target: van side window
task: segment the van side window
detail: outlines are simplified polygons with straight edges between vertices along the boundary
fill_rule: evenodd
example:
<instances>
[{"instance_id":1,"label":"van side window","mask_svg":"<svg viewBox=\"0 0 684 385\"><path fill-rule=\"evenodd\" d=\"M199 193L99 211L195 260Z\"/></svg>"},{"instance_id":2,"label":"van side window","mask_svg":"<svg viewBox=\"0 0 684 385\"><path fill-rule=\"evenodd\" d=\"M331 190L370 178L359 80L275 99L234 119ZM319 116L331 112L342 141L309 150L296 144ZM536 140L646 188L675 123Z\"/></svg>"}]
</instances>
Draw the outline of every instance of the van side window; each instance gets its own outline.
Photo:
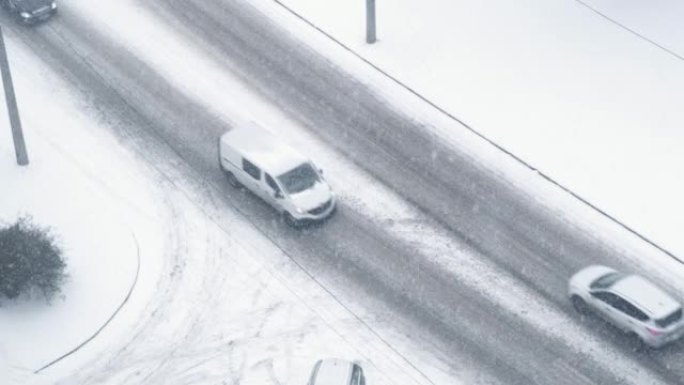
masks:
<instances>
[{"instance_id":1,"label":"van side window","mask_svg":"<svg viewBox=\"0 0 684 385\"><path fill-rule=\"evenodd\" d=\"M242 158L242 167L245 172L254 178L254 179L259 180L261 179L261 169L246 159Z\"/></svg>"},{"instance_id":2,"label":"van side window","mask_svg":"<svg viewBox=\"0 0 684 385\"><path fill-rule=\"evenodd\" d=\"M275 192L279 192L280 190L280 189L274 180L269 174L265 174L265 178L266 182L271 189Z\"/></svg>"}]
</instances>

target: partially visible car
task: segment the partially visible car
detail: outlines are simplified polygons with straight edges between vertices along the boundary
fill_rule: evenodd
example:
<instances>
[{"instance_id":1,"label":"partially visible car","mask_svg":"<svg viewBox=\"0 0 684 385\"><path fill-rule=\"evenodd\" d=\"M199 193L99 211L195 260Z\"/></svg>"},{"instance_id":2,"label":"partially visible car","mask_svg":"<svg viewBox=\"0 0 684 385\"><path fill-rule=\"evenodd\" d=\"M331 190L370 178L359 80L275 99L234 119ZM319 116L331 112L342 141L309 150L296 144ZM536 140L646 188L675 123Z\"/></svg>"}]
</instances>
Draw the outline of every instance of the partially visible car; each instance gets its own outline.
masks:
<instances>
[{"instance_id":1,"label":"partially visible car","mask_svg":"<svg viewBox=\"0 0 684 385\"><path fill-rule=\"evenodd\" d=\"M312 370L308 385L365 385L365 377L362 368L358 363L346 360L334 358L330 358L317 361Z\"/></svg>"},{"instance_id":2,"label":"partially visible car","mask_svg":"<svg viewBox=\"0 0 684 385\"><path fill-rule=\"evenodd\" d=\"M678 339L684 334L684 321L682 305L671 296L651 282L638 275L621 273L609 267L598 265L593 265L578 271L569 281L569 295L573 305L580 312L592 310L620 329L639 338L642 342L651 347L659 347Z\"/></svg>"},{"instance_id":3,"label":"partially visible car","mask_svg":"<svg viewBox=\"0 0 684 385\"><path fill-rule=\"evenodd\" d=\"M57 11L57 3L53 0L0 0L0 4L6 9L16 16L19 20L27 24L31 24L48 18Z\"/></svg>"}]
</instances>

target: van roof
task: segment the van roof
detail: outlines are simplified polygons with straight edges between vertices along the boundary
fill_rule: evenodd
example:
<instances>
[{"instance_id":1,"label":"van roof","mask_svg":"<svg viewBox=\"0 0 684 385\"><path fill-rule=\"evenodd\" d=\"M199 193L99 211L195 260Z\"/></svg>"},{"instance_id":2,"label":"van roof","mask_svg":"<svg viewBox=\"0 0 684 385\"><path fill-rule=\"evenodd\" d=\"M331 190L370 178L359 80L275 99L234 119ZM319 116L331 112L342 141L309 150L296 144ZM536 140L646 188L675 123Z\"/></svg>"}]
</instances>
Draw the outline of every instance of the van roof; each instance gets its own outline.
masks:
<instances>
[{"instance_id":1,"label":"van roof","mask_svg":"<svg viewBox=\"0 0 684 385\"><path fill-rule=\"evenodd\" d=\"M236 127L224 134L221 138L221 142L226 144L240 151L243 156L266 172L275 177L279 176L310 160L305 157L286 144L282 139L277 137L267 130L254 123L249 123L248 125Z\"/></svg>"}]
</instances>

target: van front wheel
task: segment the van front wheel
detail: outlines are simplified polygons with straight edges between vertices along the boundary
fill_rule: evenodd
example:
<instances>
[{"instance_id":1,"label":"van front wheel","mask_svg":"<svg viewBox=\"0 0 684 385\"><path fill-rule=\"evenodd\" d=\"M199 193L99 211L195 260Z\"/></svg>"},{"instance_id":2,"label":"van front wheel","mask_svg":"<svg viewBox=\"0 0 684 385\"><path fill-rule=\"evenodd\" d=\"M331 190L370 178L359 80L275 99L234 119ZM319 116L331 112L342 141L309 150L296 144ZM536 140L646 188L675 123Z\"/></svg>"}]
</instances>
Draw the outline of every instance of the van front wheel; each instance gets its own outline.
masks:
<instances>
[{"instance_id":1,"label":"van front wheel","mask_svg":"<svg viewBox=\"0 0 684 385\"><path fill-rule=\"evenodd\" d=\"M285 221L289 226L294 227L298 227L300 223L299 222L298 220L293 217L290 213L286 211L284 214L284 217Z\"/></svg>"}]
</instances>

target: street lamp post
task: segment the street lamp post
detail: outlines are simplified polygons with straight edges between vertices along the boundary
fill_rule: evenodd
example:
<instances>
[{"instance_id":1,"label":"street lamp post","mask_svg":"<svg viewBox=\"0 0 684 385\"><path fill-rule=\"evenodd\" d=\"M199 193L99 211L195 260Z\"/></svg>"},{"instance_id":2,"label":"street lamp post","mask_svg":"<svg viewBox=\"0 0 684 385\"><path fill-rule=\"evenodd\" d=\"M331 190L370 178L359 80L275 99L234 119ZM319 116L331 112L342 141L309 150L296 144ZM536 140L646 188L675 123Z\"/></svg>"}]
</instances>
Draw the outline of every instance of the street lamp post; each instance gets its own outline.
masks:
<instances>
[{"instance_id":1,"label":"street lamp post","mask_svg":"<svg viewBox=\"0 0 684 385\"><path fill-rule=\"evenodd\" d=\"M366 0L366 25L367 29L366 38L367 43L371 44L375 43L376 39L376 19L375 4L375 0Z\"/></svg>"},{"instance_id":2,"label":"street lamp post","mask_svg":"<svg viewBox=\"0 0 684 385\"><path fill-rule=\"evenodd\" d=\"M16 156L17 164L23 166L28 165L29 161L23 134L11 76L4 38L0 27L0 70L4 87L6 101L13 137Z\"/></svg>"}]
</instances>

